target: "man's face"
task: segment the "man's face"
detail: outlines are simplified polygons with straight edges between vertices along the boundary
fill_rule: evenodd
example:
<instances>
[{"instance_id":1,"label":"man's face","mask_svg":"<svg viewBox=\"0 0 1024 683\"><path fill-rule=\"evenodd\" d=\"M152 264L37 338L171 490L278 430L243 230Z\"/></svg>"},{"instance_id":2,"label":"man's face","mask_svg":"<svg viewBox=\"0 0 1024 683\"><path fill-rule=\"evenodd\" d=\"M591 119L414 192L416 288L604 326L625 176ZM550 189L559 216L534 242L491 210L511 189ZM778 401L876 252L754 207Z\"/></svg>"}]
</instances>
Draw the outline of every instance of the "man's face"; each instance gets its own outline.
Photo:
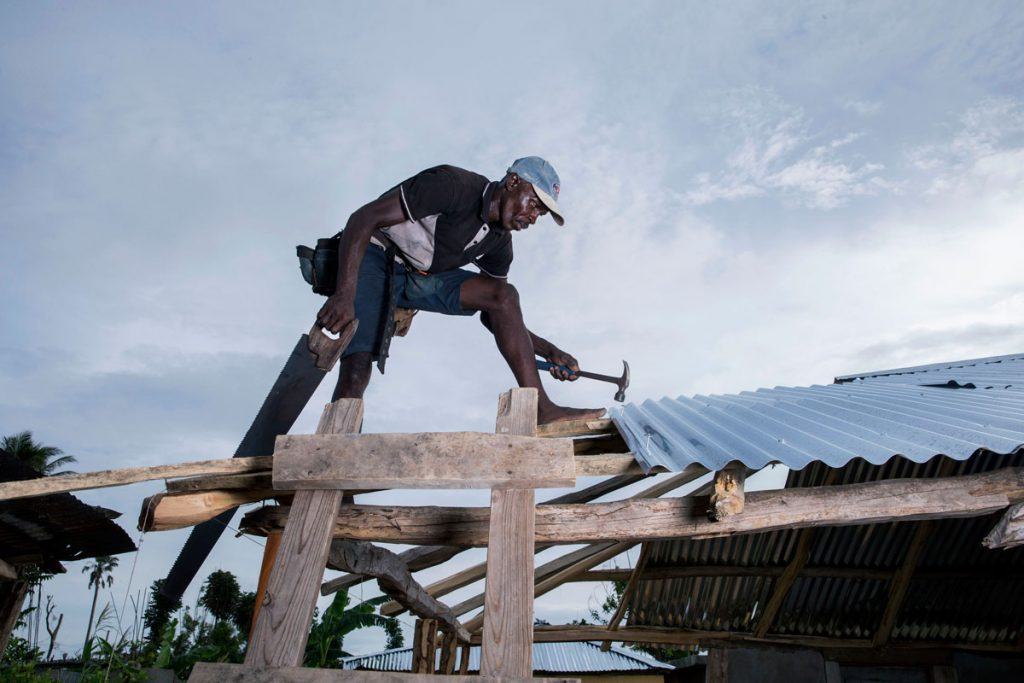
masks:
<instances>
[{"instance_id":1,"label":"man's face","mask_svg":"<svg viewBox=\"0 0 1024 683\"><path fill-rule=\"evenodd\" d=\"M500 220L503 227L508 230L523 230L534 224L539 217L547 214L548 210L536 193L531 184L521 180L516 174L510 174L506 179L505 194L501 204Z\"/></svg>"}]
</instances>

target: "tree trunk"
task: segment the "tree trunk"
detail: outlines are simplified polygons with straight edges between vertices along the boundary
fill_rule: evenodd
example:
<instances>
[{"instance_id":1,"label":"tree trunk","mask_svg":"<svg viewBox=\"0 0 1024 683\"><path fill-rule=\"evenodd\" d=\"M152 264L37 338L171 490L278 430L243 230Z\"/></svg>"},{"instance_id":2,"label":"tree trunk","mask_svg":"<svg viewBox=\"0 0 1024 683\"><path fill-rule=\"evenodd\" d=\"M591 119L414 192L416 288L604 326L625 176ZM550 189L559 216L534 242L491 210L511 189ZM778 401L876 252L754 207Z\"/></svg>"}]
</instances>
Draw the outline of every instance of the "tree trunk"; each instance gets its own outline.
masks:
<instances>
[{"instance_id":1,"label":"tree trunk","mask_svg":"<svg viewBox=\"0 0 1024 683\"><path fill-rule=\"evenodd\" d=\"M91 634L92 624L98 597L99 582L96 582L94 589L94 594L91 606L89 618L87 624L87 630L85 640L83 647L83 659L84 661L86 649L87 650Z\"/></svg>"}]
</instances>

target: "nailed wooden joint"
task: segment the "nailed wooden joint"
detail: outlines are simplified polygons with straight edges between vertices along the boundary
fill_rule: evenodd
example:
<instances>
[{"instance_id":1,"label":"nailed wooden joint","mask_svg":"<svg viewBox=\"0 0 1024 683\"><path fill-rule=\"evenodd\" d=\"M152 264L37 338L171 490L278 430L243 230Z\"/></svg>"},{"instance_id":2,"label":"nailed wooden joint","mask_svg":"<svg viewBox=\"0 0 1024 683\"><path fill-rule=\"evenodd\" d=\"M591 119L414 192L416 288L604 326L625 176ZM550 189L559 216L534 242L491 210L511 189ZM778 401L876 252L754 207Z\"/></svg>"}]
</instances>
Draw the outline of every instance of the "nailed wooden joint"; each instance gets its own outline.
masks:
<instances>
[{"instance_id":1,"label":"nailed wooden joint","mask_svg":"<svg viewBox=\"0 0 1024 683\"><path fill-rule=\"evenodd\" d=\"M714 489L711 495L708 511L708 516L711 521L720 521L728 517L742 513L745 505L745 497L744 488L746 473L745 467L732 464L715 474L714 481Z\"/></svg>"}]
</instances>

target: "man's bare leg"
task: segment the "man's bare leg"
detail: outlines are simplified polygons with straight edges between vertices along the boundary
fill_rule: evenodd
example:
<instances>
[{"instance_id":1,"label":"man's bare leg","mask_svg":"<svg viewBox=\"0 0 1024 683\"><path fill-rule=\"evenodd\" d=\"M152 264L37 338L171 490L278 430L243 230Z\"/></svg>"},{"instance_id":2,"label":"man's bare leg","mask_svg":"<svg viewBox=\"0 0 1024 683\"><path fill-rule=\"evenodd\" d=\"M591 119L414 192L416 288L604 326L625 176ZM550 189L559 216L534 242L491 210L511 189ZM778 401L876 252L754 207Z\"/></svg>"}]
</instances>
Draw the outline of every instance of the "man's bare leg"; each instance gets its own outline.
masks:
<instances>
[{"instance_id":1,"label":"man's bare leg","mask_svg":"<svg viewBox=\"0 0 1024 683\"><path fill-rule=\"evenodd\" d=\"M518 294L513 286L501 280L478 275L461 284L460 303L464 309L485 312L489 318L489 327L494 335L498 347L521 387L530 387L538 389L538 425L563 420L597 418L604 414L604 408L588 409L567 408L554 404L546 394L536 367L534 348L519 305Z\"/></svg>"},{"instance_id":2,"label":"man's bare leg","mask_svg":"<svg viewBox=\"0 0 1024 683\"><path fill-rule=\"evenodd\" d=\"M339 364L339 378L332 399L334 401L340 398L362 398L370 380L372 369L372 354L367 352L358 352L343 358Z\"/></svg>"}]
</instances>

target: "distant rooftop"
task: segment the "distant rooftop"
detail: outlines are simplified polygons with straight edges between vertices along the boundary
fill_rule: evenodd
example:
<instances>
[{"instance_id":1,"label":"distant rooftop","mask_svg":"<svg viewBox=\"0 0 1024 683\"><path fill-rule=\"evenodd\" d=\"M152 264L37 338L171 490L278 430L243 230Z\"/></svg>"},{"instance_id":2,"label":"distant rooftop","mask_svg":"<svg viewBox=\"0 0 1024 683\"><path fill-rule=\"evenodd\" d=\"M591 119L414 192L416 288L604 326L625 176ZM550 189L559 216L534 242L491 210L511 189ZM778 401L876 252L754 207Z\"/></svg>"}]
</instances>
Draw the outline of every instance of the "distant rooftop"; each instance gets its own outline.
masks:
<instances>
[{"instance_id":1,"label":"distant rooftop","mask_svg":"<svg viewBox=\"0 0 1024 683\"><path fill-rule=\"evenodd\" d=\"M676 472L695 462L717 471L735 459L756 470L777 462L798 470L818 460L837 468L858 457L877 465L899 455L919 464L941 454L962 461L983 450L1006 455L1024 448L1024 353L871 372L837 377L834 384L805 387L778 387L737 394L667 398L614 408L611 416L637 459L646 469L660 467Z\"/></svg>"},{"instance_id":2,"label":"distant rooftop","mask_svg":"<svg viewBox=\"0 0 1024 683\"><path fill-rule=\"evenodd\" d=\"M534 674L573 674L619 672L642 672L673 669L670 665L660 662L642 653L614 646L606 653L601 650L600 643L580 642L560 643L534 643L532 649ZM378 653L346 658L342 668L377 671L408 672L412 670L412 647L382 651ZM472 674L480 670L480 646L471 646L469 670ZM435 665L439 665L440 651L436 655Z\"/></svg>"}]
</instances>

